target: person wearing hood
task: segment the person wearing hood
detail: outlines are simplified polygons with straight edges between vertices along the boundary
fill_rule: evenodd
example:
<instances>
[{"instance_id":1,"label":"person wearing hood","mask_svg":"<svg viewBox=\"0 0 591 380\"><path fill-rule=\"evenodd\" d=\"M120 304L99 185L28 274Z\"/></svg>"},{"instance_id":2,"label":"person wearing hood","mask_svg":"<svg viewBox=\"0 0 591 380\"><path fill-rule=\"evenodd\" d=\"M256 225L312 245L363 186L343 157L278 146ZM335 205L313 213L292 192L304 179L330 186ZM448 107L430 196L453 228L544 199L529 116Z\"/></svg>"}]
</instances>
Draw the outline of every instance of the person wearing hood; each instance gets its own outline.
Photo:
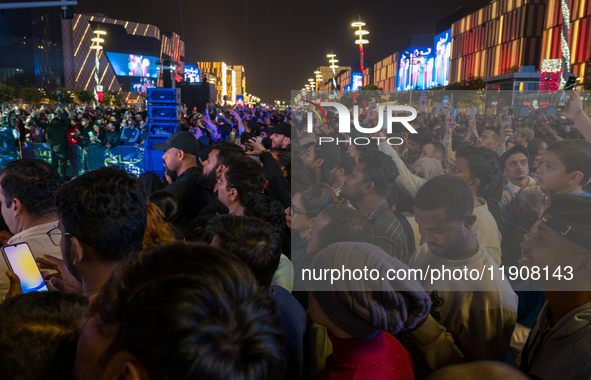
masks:
<instances>
[{"instance_id":1,"label":"person wearing hood","mask_svg":"<svg viewBox=\"0 0 591 380\"><path fill-rule=\"evenodd\" d=\"M543 272L537 281L544 290L547 300L538 317L537 321L516 361L515 365L534 379L554 379L569 380L591 378L591 283L591 236L589 232L591 228L591 197L582 196L577 194L556 194L551 196L550 205L536 223L521 245L523 258L520 264L531 269L548 267L548 277Z\"/></svg>"},{"instance_id":2,"label":"person wearing hood","mask_svg":"<svg viewBox=\"0 0 591 380\"><path fill-rule=\"evenodd\" d=\"M429 296L417 281L409 280L381 281L388 271L408 270L407 266L378 247L368 243L346 242L330 245L315 256L313 263L313 271L323 271L332 268L342 268L343 273L366 267L371 271L377 270L380 274L376 280L367 277L359 281L314 281L310 295L310 315L313 321L327 328L329 337L332 343L333 353L326 359L326 366L317 378L321 380L332 379L413 379L413 363L410 355L404 347L393 335L412 328L428 314L431 304Z\"/></svg>"}]
</instances>

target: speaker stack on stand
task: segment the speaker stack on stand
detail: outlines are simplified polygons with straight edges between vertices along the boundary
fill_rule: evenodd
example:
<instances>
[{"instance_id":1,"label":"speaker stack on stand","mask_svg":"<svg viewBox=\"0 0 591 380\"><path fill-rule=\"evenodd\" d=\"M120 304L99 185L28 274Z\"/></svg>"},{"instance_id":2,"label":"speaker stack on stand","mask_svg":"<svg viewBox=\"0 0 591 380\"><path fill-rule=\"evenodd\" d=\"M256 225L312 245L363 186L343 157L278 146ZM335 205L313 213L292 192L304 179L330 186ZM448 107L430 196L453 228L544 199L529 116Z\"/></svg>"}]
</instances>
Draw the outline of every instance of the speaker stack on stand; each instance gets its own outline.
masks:
<instances>
[{"instance_id":1,"label":"speaker stack on stand","mask_svg":"<svg viewBox=\"0 0 591 380\"><path fill-rule=\"evenodd\" d=\"M153 146L164 141L179 130L179 123L181 119L181 96L180 89L176 88L147 88L147 121L146 126L148 130L148 137L146 140L146 149L145 170L153 172L159 175L164 174L162 156L164 152L154 150Z\"/></svg>"}]
</instances>

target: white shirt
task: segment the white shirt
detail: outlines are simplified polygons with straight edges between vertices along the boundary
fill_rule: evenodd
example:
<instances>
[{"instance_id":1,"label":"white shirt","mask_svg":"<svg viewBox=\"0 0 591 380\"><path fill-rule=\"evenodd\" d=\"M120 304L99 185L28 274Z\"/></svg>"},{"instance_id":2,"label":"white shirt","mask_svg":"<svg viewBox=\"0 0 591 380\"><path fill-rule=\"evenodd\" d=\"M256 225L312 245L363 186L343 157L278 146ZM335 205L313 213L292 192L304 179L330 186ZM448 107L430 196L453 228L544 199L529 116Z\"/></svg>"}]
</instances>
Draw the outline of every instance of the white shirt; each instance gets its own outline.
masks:
<instances>
[{"instance_id":1,"label":"white shirt","mask_svg":"<svg viewBox=\"0 0 591 380\"><path fill-rule=\"evenodd\" d=\"M25 242L28 244L34 257L41 257L45 254L61 259L62 257L60 246L55 246L52 242L47 234L47 232L57 227L58 222L57 220L52 222L35 226L28 229L24 230L10 238L7 245L12 245ZM9 270L3 257L0 261L0 301L3 301L10 287L10 282L5 273Z\"/></svg>"},{"instance_id":2,"label":"white shirt","mask_svg":"<svg viewBox=\"0 0 591 380\"><path fill-rule=\"evenodd\" d=\"M474 235L490 255L497 265L501 266L501 234L499 231L496 221L488 209L486 201L481 198L477 198L481 205L482 206L474 208L473 214L477 216L477 219L472 228Z\"/></svg>"},{"instance_id":3,"label":"white shirt","mask_svg":"<svg viewBox=\"0 0 591 380\"><path fill-rule=\"evenodd\" d=\"M457 280L435 282L432 286L429 280L423 284L424 289L431 294L432 305L430 315L423 325L410 333L416 340L420 350L431 369L437 369L447 364L477 360L495 360L504 361L508 350L511 336L517 320L518 297L513 291L507 279L501 279L499 275L491 279L490 271L486 270L482 280ZM439 268L453 269L461 268L476 269L480 272L484 266L493 267L494 273L498 274L498 266L479 242L477 253L465 260L455 261L436 256L429 250L427 244L422 245L413 255L409 266L414 269Z\"/></svg>"}]
</instances>

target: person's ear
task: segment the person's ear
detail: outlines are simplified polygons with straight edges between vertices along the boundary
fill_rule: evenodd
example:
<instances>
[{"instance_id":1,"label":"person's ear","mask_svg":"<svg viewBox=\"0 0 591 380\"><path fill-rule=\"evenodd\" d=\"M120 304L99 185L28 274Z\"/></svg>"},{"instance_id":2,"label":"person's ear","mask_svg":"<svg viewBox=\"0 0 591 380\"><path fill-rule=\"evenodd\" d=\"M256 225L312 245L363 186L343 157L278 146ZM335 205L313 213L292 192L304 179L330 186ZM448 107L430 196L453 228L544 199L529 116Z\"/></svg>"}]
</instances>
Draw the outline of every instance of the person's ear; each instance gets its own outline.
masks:
<instances>
[{"instance_id":1,"label":"person's ear","mask_svg":"<svg viewBox=\"0 0 591 380\"><path fill-rule=\"evenodd\" d=\"M473 214L466 216L464 220L464 227L466 230L471 229L475 222L476 222L477 216Z\"/></svg>"},{"instance_id":2,"label":"person's ear","mask_svg":"<svg viewBox=\"0 0 591 380\"><path fill-rule=\"evenodd\" d=\"M321 167L324 162L324 159L322 158L318 159L314 162L314 167Z\"/></svg>"},{"instance_id":3,"label":"person's ear","mask_svg":"<svg viewBox=\"0 0 591 380\"><path fill-rule=\"evenodd\" d=\"M126 351L122 350L115 354L110 361L105 371L105 375L103 378L111 380L150 380L150 375L142 362Z\"/></svg>"},{"instance_id":4,"label":"person's ear","mask_svg":"<svg viewBox=\"0 0 591 380\"><path fill-rule=\"evenodd\" d=\"M507 172L505 168L503 168L502 171L503 171L503 175L506 176L507 176Z\"/></svg>"},{"instance_id":5,"label":"person's ear","mask_svg":"<svg viewBox=\"0 0 591 380\"><path fill-rule=\"evenodd\" d=\"M71 242L72 252L74 255L74 260L73 258L72 262L74 265L78 265L82 260L84 256L84 250L81 242L77 237L73 236L72 236L70 240Z\"/></svg>"},{"instance_id":6,"label":"person's ear","mask_svg":"<svg viewBox=\"0 0 591 380\"><path fill-rule=\"evenodd\" d=\"M480 184L480 180L477 178L475 178L468 181L468 185L469 185L471 189L478 189L478 188Z\"/></svg>"},{"instance_id":7,"label":"person's ear","mask_svg":"<svg viewBox=\"0 0 591 380\"><path fill-rule=\"evenodd\" d=\"M236 201L238 198L238 193L236 189L232 187L228 193L228 199L232 202Z\"/></svg>"},{"instance_id":8,"label":"person's ear","mask_svg":"<svg viewBox=\"0 0 591 380\"><path fill-rule=\"evenodd\" d=\"M10 208L11 208L14 217L22 213L25 206L21 203L19 199L15 197L13 200Z\"/></svg>"},{"instance_id":9,"label":"person's ear","mask_svg":"<svg viewBox=\"0 0 591 380\"><path fill-rule=\"evenodd\" d=\"M570 173L571 179L569 180L569 184L572 185L576 185L578 184L582 186L583 185L582 181L584 177L584 175L582 172L578 171L573 171L575 172Z\"/></svg>"},{"instance_id":10,"label":"person's ear","mask_svg":"<svg viewBox=\"0 0 591 380\"><path fill-rule=\"evenodd\" d=\"M344 177L346 176L346 172L345 174L344 168L338 168L337 171L337 176L340 177Z\"/></svg>"},{"instance_id":11,"label":"person's ear","mask_svg":"<svg viewBox=\"0 0 591 380\"><path fill-rule=\"evenodd\" d=\"M185 156L185 152L181 150L178 150L177 155L178 160L181 161L183 160Z\"/></svg>"},{"instance_id":12,"label":"person's ear","mask_svg":"<svg viewBox=\"0 0 591 380\"><path fill-rule=\"evenodd\" d=\"M225 170L226 169L225 165L221 165L220 163L216 169L216 178L222 175L222 174Z\"/></svg>"},{"instance_id":13,"label":"person's ear","mask_svg":"<svg viewBox=\"0 0 591 380\"><path fill-rule=\"evenodd\" d=\"M373 181L365 182L362 188L363 189L363 193L367 194L371 192L375 189L375 185Z\"/></svg>"}]
</instances>

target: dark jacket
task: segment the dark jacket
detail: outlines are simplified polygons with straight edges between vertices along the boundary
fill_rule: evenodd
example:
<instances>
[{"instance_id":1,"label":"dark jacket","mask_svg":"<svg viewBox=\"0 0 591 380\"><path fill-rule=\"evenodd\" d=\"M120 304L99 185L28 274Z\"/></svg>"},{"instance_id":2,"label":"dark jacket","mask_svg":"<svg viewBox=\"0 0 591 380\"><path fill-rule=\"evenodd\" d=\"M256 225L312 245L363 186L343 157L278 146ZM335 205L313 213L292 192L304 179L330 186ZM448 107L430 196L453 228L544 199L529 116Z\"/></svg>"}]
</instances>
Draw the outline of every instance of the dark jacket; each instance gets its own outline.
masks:
<instances>
[{"instance_id":1,"label":"dark jacket","mask_svg":"<svg viewBox=\"0 0 591 380\"><path fill-rule=\"evenodd\" d=\"M46 126L45 130L47 139L50 144L51 148L58 147L65 149L63 150L67 149L68 144L67 137L67 132L70 126L69 120L61 120L58 116L48 123L44 123L36 118L35 117L35 122L39 125ZM60 116L64 115L60 112Z\"/></svg>"},{"instance_id":2,"label":"dark jacket","mask_svg":"<svg viewBox=\"0 0 591 380\"><path fill-rule=\"evenodd\" d=\"M206 190L199 185L200 170L196 167L192 167L183 172L173 183L165 187L164 190L170 191L176 195L179 203L179 213L175 222L175 224L185 227L190 221L198 216L201 209L208 204L208 194Z\"/></svg>"}]
</instances>

